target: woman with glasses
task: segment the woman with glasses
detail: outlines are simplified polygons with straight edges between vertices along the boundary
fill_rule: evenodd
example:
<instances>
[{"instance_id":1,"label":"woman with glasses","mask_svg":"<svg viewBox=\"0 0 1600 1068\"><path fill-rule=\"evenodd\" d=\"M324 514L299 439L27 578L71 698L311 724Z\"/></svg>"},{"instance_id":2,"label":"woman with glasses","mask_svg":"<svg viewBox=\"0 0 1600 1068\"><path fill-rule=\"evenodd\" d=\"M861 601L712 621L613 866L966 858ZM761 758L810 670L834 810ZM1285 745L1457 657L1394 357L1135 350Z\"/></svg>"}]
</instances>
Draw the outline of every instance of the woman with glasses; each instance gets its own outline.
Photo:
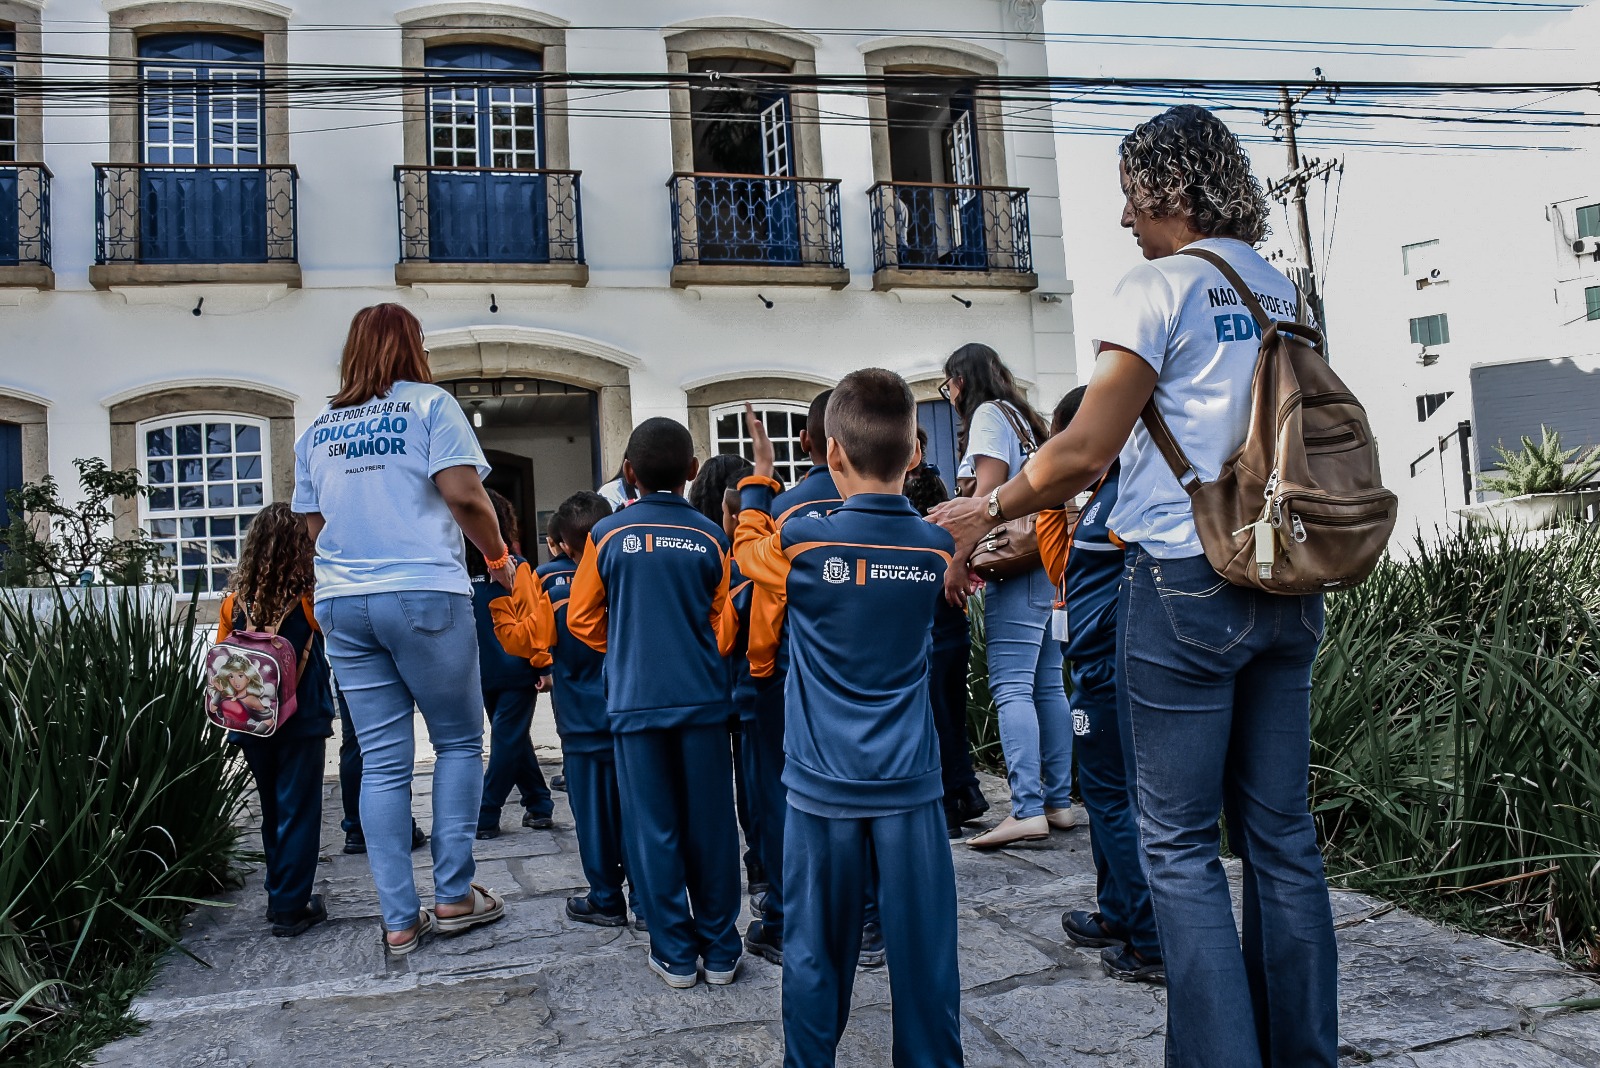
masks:
<instances>
[{"instance_id":1,"label":"woman with glasses","mask_svg":"<svg viewBox=\"0 0 1600 1068\"><path fill-rule=\"evenodd\" d=\"M1052 829L1068 830L1082 822L1081 811L1071 803L1072 737L1071 715L1064 691L1061 648L1049 632L1054 588L1042 565L1025 574L985 582L983 601L989 688L999 710L999 727L1011 793L1011 813L993 828L966 841L971 848L982 850L1048 839ZM996 351L982 344L967 344L948 357L942 391L962 417L961 460L956 474L965 494L980 501L1021 471L1026 457L1048 437L1044 421L1024 397ZM952 604L964 602L969 589L966 567L952 567L946 578L946 593Z\"/></svg>"}]
</instances>

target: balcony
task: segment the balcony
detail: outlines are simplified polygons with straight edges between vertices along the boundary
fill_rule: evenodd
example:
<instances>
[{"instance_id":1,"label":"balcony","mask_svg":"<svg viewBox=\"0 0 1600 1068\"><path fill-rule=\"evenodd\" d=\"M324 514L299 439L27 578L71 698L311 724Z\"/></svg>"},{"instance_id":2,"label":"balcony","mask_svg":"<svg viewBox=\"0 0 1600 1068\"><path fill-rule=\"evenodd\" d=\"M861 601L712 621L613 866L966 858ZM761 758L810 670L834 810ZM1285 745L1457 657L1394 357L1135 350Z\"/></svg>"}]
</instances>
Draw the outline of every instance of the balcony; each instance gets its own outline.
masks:
<instances>
[{"instance_id":1,"label":"balcony","mask_svg":"<svg viewBox=\"0 0 1600 1068\"><path fill-rule=\"evenodd\" d=\"M1037 275L1033 271L1027 189L911 182L883 182L869 190L874 242L874 289L917 288L1011 289L1030 291L1038 287Z\"/></svg>"},{"instance_id":2,"label":"balcony","mask_svg":"<svg viewBox=\"0 0 1600 1068\"><path fill-rule=\"evenodd\" d=\"M702 285L799 285L843 288L850 279L844 264L840 216L839 183L834 180L733 174L677 173L669 181L674 257L672 284L679 288Z\"/></svg>"},{"instance_id":3,"label":"balcony","mask_svg":"<svg viewBox=\"0 0 1600 1068\"><path fill-rule=\"evenodd\" d=\"M0 164L0 287L54 289L54 276L51 268L50 191L51 172L44 164L20 163Z\"/></svg>"},{"instance_id":4,"label":"balcony","mask_svg":"<svg viewBox=\"0 0 1600 1068\"><path fill-rule=\"evenodd\" d=\"M112 286L196 283L272 284L300 286L296 208L297 170L289 165L97 164L96 168L96 265L89 270L91 283L101 290Z\"/></svg>"},{"instance_id":5,"label":"balcony","mask_svg":"<svg viewBox=\"0 0 1600 1068\"><path fill-rule=\"evenodd\" d=\"M588 279L583 242L580 171L565 170L400 166L395 168L399 210L400 258L395 270L397 284L462 283L539 283L584 286Z\"/></svg>"}]
</instances>

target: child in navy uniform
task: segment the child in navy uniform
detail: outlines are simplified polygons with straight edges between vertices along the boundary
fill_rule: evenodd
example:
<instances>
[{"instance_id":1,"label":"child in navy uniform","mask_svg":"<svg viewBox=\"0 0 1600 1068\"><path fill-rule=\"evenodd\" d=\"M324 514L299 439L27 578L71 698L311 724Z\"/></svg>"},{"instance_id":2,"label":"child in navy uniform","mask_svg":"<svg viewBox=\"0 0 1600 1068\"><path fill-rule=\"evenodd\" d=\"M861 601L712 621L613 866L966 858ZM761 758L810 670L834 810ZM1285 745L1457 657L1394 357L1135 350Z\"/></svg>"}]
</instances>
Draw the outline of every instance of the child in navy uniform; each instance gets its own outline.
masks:
<instances>
[{"instance_id":1,"label":"child in navy uniform","mask_svg":"<svg viewBox=\"0 0 1600 1068\"><path fill-rule=\"evenodd\" d=\"M827 407L827 461L845 503L827 516L790 518L779 531L773 521L773 448L758 420L749 418L758 474L746 480L735 551L742 570L761 588L786 598L790 659L786 686L786 785L789 804L784 850L783 1012L786 1068L832 1066L848 1016L868 882L876 876L890 971L895 1068L948 1068L961 1064L955 884L943 813L940 756L927 685L931 632L954 542L944 532L922 520L902 493L905 474L916 461L916 404L903 378L874 368L851 374L835 389Z\"/></svg>"},{"instance_id":2,"label":"child in navy uniform","mask_svg":"<svg viewBox=\"0 0 1600 1068\"><path fill-rule=\"evenodd\" d=\"M1104 973L1120 980L1164 984L1165 972L1148 885L1142 864L1140 835L1118 718L1118 675L1116 649L1117 602L1124 563L1123 547L1110 530L1107 522L1117 498L1120 464L1113 461L1073 526L1066 511L1041 511L1037 526L1041 556L1060 592L1058 611L1066 616L1062 654L1069 664L1073 689L1072 703L1079 786L1092 822L1091 848L1097 875L1097 911L1069 910L1062 917L1063 930L1076 945L1100 949ZM1087 388L1079 387L1062 399L1054 414L1052 435L1061 433L1075 416Z\"/></svg>"},{"instance_id":3,"label":"child in navy uniform","mask_svg":"<svg viewBox=\"0 0 1600 1068\"><path fill-rule=\"evenodd\" d=\"M502 809L513 787L519 789L525 812L521 822L524 827L547 830L553 826L553 803L529 734L536 705L539 676L524 657L512 656L495 640L492 605L512 595L491 577L482 555L469 539L464 538L467 569L472 585L474 615L478 630L479 671L491 730L488 765L485 771L476 835L479 840L499 838ZM516 546L518 532L513 505L502 495L490 489L488 494L497 516L503 541L508 546Z\"/></svg>"},{"instance_id":4,"label":"child in navy uniform","mask_svg":"<svg viewBox=\"0 0 1600 1068\"><path fill-rule=\"evenodd\" d=\"M527 658L544 671L553 689L556 724L562 743L571 806L581 862L590 892L566 899L565 913L573 921L604 927L620 927L628 924L621 806L611 730L607 717L603 676L604 656L573 636L567 624L570 586L594 524L612 514L611 504L598 494L580 491L562 503L550 521L555 558L536 569L519 566L513 598L492 604L496 636L509 653ZM643 918L635 918L635 929L647 930Z\"/></svg>"},{"instance_id":5,"label":"child in navy uniform","mask_svg":"<svg viewBox=\"0 0 1600 1068\"><path fill-rule=\"evenodd\" d=\"M721 986L734 981L742 951L737 923L740 906L738 844L727 721L731 711L726 655L731 651L738 624L729 600L730 562L726 535L681 495L698 470L688 429L671 419L648 418L634 430L626 450L625 476L642 494L631 506L595 524L572 582L567 618L570 633L605 655L604 677L608 716L614 739L628 869L650 927L650 968L672 988L694 987L702 967L708 983Z\"/></svg>"}]
</instances>

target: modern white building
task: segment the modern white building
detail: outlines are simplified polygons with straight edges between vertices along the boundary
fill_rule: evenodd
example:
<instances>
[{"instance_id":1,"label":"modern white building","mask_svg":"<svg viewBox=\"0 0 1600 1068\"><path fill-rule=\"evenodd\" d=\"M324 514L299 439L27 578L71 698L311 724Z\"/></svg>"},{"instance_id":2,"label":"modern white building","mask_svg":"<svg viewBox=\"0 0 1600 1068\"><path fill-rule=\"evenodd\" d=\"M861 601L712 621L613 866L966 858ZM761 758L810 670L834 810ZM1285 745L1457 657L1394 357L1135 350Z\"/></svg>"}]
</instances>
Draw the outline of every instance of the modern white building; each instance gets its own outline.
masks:
<instances>
[{"instance_id":1,"label":"modern white building","mask_svg":"<svg viewBox=\"0 0 1600 1068\"><path fill-rule=\"evenodd\" d=\"M221 587L250 515L291 492L292 441L336 388L338 357L351 314L377 301L401 302L424 322L434 373L473 416L503 489L531 527L568 494L609 478L633 424L655 414L686 421L703 456L741 447L740 405L763 408L784 461L797 465L798 415L818 391L859 366L889 366L911 379L948 474L952 418L938 397L943 357L968 340L992 344L1044 404L1076 384L1053 133L1014 118L984 77L1046 73L1037 0L802 0L782 5L714 0L554 0L408 5L390 0L0 0L0 78L16 79L16 94L0 94L0 478L7 486L48 473L73 486L72 458L97 454L146 474L150 496L122 520L171 545L186 586ZM540 82L542 71L631 75L628 79Z\"/></svg>"}]
</instances>

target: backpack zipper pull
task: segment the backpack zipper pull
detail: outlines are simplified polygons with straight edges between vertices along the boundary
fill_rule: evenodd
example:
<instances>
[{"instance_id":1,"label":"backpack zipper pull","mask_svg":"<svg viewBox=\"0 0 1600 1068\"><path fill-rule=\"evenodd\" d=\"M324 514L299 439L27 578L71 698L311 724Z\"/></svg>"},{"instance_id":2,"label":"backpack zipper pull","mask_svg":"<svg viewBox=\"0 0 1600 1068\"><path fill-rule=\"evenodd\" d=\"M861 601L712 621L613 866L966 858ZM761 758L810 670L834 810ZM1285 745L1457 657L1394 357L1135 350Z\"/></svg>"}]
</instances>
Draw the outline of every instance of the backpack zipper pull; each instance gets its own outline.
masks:
<instances>
[{"instance_id":1,"label":"backpack zipper pull","mask_svg":"<svg viewBox=\"0 0 1600 1068\"><path fill-rule=\"evenodd\" d=\"M1280 479L1279 469L1274 469L1269 477L1263 492L1264 499L1271 500L1276 492Z\"/></svg>"},{"instance_id":2,"label":"backpack zipper pull","mask_svg":"<svg viewBox=\"0 0 1600 1068\"><path fill-rule=\"evenodd\" d=\"M1297 514L1291 512L1290 516L1293 540L1298 544L1304 544L1307 540L1307 533L1301 517Z\"/></svg>"}]
</instances>

